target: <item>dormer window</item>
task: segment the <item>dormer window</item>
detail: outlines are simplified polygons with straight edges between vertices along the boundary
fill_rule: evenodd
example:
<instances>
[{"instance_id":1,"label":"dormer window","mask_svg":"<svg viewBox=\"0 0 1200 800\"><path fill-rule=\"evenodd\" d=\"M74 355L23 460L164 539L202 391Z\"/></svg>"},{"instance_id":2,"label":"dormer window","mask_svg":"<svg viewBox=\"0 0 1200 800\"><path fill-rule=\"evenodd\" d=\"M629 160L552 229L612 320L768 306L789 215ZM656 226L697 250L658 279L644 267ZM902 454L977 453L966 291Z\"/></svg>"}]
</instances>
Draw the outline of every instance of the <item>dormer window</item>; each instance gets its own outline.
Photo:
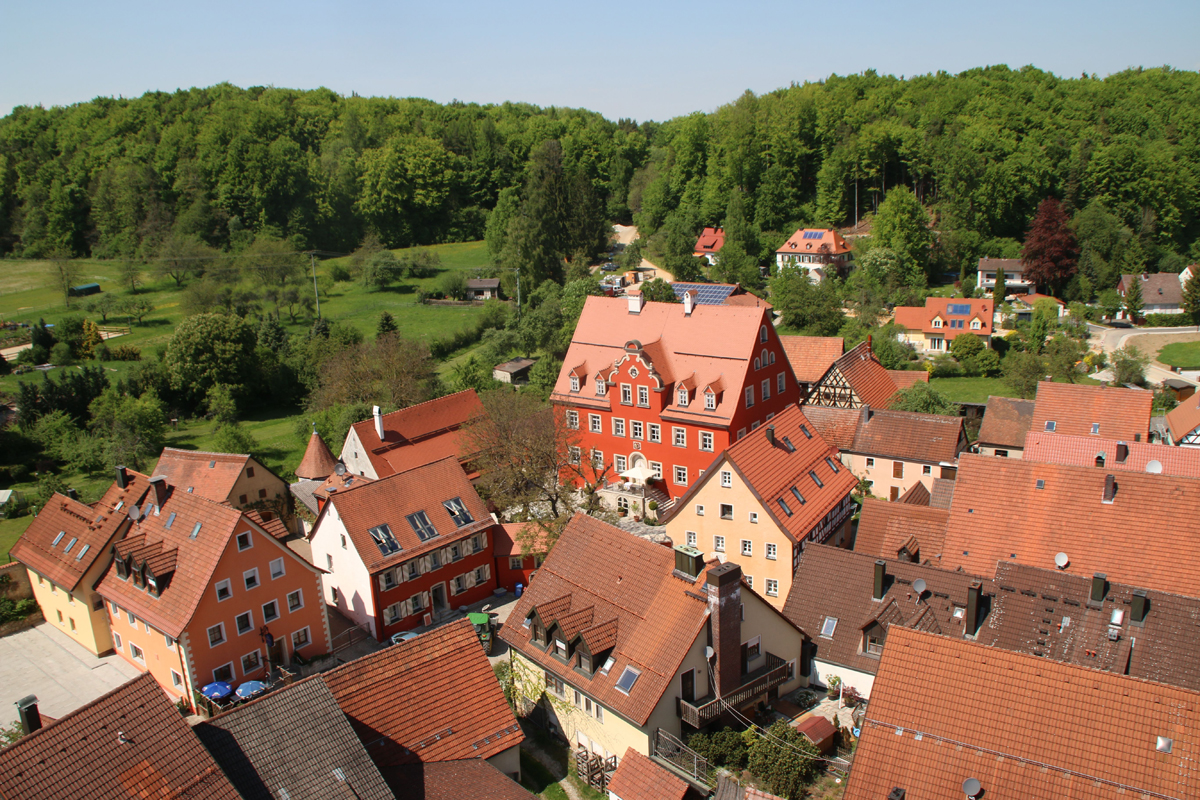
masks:
<instances>
[{"instance_id":1,"label":"dormer window","mask_svg":"<svg viewBox=\"0 0 1200 800\"><path fill-rule=\"evenodd\" d=\"M473 518L463 502L458 496L444 502L443 505L449 513L456 526L460 528L473 522Z\"/></svg>"},{"instance_id":2,"label":"dormer window","mask_svg":"<svg viewBox=\"0 0 1200 800\"><path fill-rule=\"evenodd\" d=\"M606 386L605 382L602 378L598 376L595 382L595 392L596 396L604 396L606 392Z\"/></svg>"},{"instance_id":3,"label":"dormer window","mask_svg":"<svg viewBox=\"0 0 1200 800\"><path fill-rule=\"evenodd\" d=\"M408 516L406 518L412 528L422 542L426 541L437 535L437 532L424 510Z\"/></svg>"},{"instance_id":4,"label":"dormer window","mask_svg":"<svg viewBox=\"0 0 1200 800\"><path fill-rule=\"evenodd\" d=\"M368 533L382 554L386 556L399 551L401 548L394 536L388 525L384 524L379 526L368 529Z\"/></svg>"},{"instance_id":5,"label":"dormer window","mask_svg":"<svg viewBox=\"0 0 1200 800\"><path fill-rule=\"evenodd\" d=\"M580 392L580 378L576 375L572 375L570 378L570 390L573 392Z\"/></svg>"},{"instance_id":6,"label":"dormer window","mask_svg":"<svg viewBox=\"0 0 1200 800\"><path fill-rule=\"evenodd\" d=\"M939 329L943 327L942 320L939 318L934 318L932 328Z\"/></svg>"},{"instance_id":7,"label":"dormer window","mask_svg":"<svg viewBox=\"0 0 1200 800\"><path fill-rule=\"evenodd\" d=\"M677 402L679 406L684 407L688 406L689 400L689 394L686 387L680 387L677 392Z\"/></svg>"},{"instance_id":8,"label":"dormer window","mask_svg":"<svg viewBox=\"0 0 1200 800\"><path fill-rule=\"evenodd\" d=\"M126 562L121 558L117 558L114 563L116 567L118 576L123 579L128 579L128 570Z\"/></svg>"},{"instance_id":9,"label":"dormer window","mask_svg":"<svg viewBox=\"0 0 1200 800\"><path fill-rule=\"evenodd\" d=\"M560 637L556 636L554 641L555 649L555 655L559 658L564 661L568 660L569 656L569 651L567 643Z\"/></svg>"},{"instance_id":10,"label":"dormer window","mask_svg":"<svg viewBox=\"0 0 1200 800\"><path fill-rule=\"evenodd\" d=\"M546 643L546 632L539 619L535 617L531 617L531 638L536 643L544 646Z\"/></svg>"},{"instance_id":11,"label":"dormer window","mask_svg":"<svg viewBox=\"0 0 1200 800\"><path fill-rule=\"evenodd\" d=\"M578 656L579 664L578 668L589 676L593 674L593 664L591 655L582 651L579 651Z\"/></svg>"},{"instance_id":12,"label":"dormer window","mask_svg":"<svg viewBox=\"0 0 1200 800\"><path fill-rule=\"evenodd\" d=\"M716 394L709 390L705 395L705 409L711 411L716 409Z\"/></svg>"},{"instance_id":13,"label":"dormer window","mask_svg":"<svg viewBox=\"0 0 1200 800\"><path fill-rule=\"evenodd\" d=\"M978 330L982 327L980 321L976 319L972 321L971 326L971 330Z\"/></svg>"}]
</instances>

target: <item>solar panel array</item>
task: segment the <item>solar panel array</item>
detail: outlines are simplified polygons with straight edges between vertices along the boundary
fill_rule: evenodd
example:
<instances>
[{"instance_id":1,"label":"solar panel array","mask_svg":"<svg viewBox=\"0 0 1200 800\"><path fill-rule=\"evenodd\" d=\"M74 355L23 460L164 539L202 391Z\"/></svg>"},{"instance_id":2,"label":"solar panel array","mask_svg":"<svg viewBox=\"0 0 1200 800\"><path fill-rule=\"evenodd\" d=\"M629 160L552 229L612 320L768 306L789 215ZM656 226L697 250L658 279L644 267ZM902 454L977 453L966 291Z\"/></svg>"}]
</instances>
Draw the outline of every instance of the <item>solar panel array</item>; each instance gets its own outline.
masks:
<instances>
[{"instance_id":1,"label":"solar panel array","mask_svg":"<svg viewBox=\"0 0 1200 800\"><path fill-rule=\"evenodd\" d=\"M804 231L802 239L819 239L823 238L824 231Z\"/></svg>"},{"instance_id":2,"label":"solar panel array","mask_svg":"<svg viewBox=\"0 0 1200 800\"><path fill-rule=\"evenodd\" d=\"M677 283L670 284L676 296L681 300L684 293L690 291L695 292L695 301L697 305L722 305L737 287L733 285L723 284Z\"/></svg>"},{"instance_id":3,"label":"solar panel array","mask_svg":"<svg viewBox=\"0 0 1200 800\"><path fill-rule=\"evenodd\" d=\"M954 315L971 315L971 304L956 304L952 303L947 306L948 313Z\"/></svg>"}]
</instances>

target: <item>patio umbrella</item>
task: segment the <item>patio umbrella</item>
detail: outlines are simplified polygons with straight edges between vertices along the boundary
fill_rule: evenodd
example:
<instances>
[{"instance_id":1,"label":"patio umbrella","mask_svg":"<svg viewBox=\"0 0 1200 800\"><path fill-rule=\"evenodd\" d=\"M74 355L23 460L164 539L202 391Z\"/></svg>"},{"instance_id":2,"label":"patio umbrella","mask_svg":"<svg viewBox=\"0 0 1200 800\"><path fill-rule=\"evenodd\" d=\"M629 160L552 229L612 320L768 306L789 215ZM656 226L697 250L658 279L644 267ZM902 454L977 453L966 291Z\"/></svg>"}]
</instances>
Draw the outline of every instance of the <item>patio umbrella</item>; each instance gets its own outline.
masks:
<instances>
[{"instance_id":1,"label":"patio umbrella","mask_svg":"<svg viewBox=\"0 0 1200 800\"><path fill-rule=\"evenodd\" d=\"M638 465L624 471L620 473L620 477L636 481L643 483L649 479L657 477L655 471L652 469L639 463Z\"/></svg>"},{"instance_id":2,"label":"patio umbrella","mask_svg":"<svg viewBox=\"0 0 1200 800\"><path fill-rule=\"evenodd\" d=\"M204 686L200 690L202 695L211 700L218 701L225 699L234 691L228 682L218 681Z\"/></svg>"},{"instance_id":3,"label":"patio umbrella","mask_svg":"<svg viewBox=\"0 0 1200 800\"><path fill-rule=\"evenodd\" d=\"M239 685L236 691L237 697L241 699L248 699L264 691L268 688L267 684L256 680L252 680L243 683Z\"/></svg>"}]
</instances>

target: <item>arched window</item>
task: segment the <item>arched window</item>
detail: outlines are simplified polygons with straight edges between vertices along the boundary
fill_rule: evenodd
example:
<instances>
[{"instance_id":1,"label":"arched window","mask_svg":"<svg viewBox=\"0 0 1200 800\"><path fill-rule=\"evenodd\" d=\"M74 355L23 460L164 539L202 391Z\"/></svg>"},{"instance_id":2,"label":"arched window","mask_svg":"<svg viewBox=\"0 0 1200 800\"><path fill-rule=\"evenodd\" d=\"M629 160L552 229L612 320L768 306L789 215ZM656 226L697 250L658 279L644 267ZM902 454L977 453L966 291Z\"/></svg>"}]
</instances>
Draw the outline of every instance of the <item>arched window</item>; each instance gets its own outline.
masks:
<instances>
[{"instance_id":1,"label":"arched window","mask_svg":"<svg viewBox=\"0 0 1200 800\"><path fill-rule=\"evenodd\" d=\"M760 342L764 343L768 341L768 330L766 325L760 326Z\"/></svg>"},{"instance_id":2,"label":"arched window","mask_svg":"<svg viewBox=\"0 0 1200 800\"><path fill-rule=\"evenodd\" d=\"M768 363L773 365L775 362L775 354L776 353L772 352L769 355L769 359Z\"/></svg>"},{"instance_id":3,"label":"arched window","mask_svg":"<svg viewBox=\"0 0 1200 800\"><path fill-rule=\"evenodd\" d=\"M765 367L768 363L768 352L764 349L761 353L760 360L761 358L761 364Z\"/></svg>"},{"instance_id":4,"label":"arched window","mask_svg":"<svg viewBox=\"0 0 1200 800\"><path fill-rule=\"evenodd\" d=\"M754 369L757 370L761 368L761 362L760 360L757 356L754 361Z\"/></svg>"}]
</instances>

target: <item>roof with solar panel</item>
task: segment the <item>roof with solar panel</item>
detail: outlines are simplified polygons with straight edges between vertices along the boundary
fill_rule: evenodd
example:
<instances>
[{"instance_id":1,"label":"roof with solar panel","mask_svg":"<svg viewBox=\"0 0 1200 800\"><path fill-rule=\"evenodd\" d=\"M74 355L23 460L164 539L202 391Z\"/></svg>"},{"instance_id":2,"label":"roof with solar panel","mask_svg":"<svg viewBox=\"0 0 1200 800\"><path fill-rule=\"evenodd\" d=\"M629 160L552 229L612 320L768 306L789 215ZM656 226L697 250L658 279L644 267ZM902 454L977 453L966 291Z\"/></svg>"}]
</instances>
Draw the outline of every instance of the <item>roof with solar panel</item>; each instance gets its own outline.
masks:
<instances>
[{"instance_id":1,"label":"roof with solar panel","mask_svg":"<svg viewBox=\"0 0 1200 800\"><path fill-rule=\"evenodd\" d=\"M981 336L990 336L993 332L993 301L989 299L957 299L928 297L924 307L895 307L895 324L907 330L939 335L949 342L959 333L970 333ZM979 328L971 328L971 320L979 319Z\"/></svg>"},{"instance_id":2,"label":"roof with solar panel","mask_svg":"<svg viewBox=\"0 0 1200 800\"><path fill-rule=\"evenodd\" d=\"M696 305L723 305L728 298L741 290L739 284L722 284L688 283L675 282L670 285L676 296L681 302L685 292L693 292Z\"/></svg>"},{"instance_id":3,"label":"roof with solar panel","mask_svg":"<svg viewBox=\"0 0 1200 800\"><path fill-rule=\"evenodd\" d=\"M831 229L799 229L775 252L781 255L827 255L834 256L848 253L852 250L843 237Z\"/></svg>"}]
</instances>

